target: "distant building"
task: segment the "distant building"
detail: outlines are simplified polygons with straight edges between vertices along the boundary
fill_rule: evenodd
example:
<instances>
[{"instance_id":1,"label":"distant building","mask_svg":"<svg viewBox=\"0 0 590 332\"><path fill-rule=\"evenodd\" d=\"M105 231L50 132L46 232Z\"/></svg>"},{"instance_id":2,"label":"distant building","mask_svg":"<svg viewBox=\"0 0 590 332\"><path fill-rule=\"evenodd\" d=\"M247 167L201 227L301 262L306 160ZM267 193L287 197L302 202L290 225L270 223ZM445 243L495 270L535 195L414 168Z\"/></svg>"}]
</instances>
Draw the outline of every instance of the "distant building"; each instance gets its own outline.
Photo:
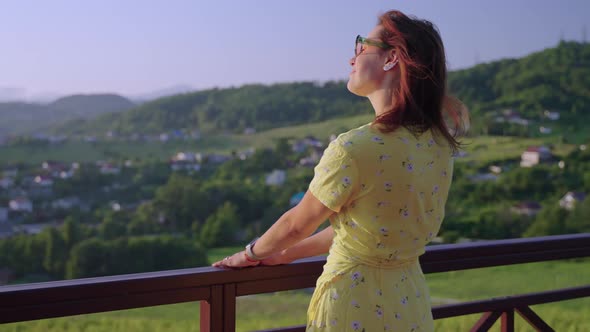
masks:
<instances>
[{"instance_id":1,"label":"distant building","mask_svg":"<svg viewBox=\"0 0 590 332\"><path fill-rule=\"evenodd\" d=\"M24 197L18 197L20 198L16 198L9 201L9 208L11 211L18 212L28 212L28 213L32 212L32 203L28 198Z\"/></svg>"},{"instance_id":2,"label":"distant building","mask_svg":"<svg viewBox=\"0 0 590 332\"><path fill-rule=\"evenodd\" d=\"M511 210L515 213L521 215L529 216L533 216L535 215L541 210L542 206L537 202L532 201L528 201L526 202L522 202L514 206L513 206Z\"/></svg>"},{"instance_id":3,"label":"distant building","mask_svg":"<svg viewBox=\"0 0 590 332\"><path fill-rule=\"evenodd\" d=\"M170 162L170 166L172 171L200 171L201 167L202 166L198 163L193 161L186 161L180 160L174 161L174 160Z\"/></svg>"},{"instance_id":4,"label":"distant building","mask_svg":"<svg viewBox=\"0 0 590 332\"><path fill-rule=\"evenodd\" d=\"M305 152L309 147L316 148L321 148L323 147L323 143L319 140L312 136L308 136L303 139L297 141L292 144L292 149L293 151L298 153Z\"/></svg>"},{"instance_id":5,"label":"distant building","mask_svg":"<svg viewBox=\"0 0 590 332\"><path fill-rule=\"evenodd\" d=\"M568 210L572 210L574 209L577 202L580 202L584 200L586 196L586 193L580 192L576 192L570 191L565 194L559 201L559 205L563 208Z\"/></svg>"},{"instance_id":6,"label":"distant building","mask_svg":"<svg viewBox=\"0 0 590 332\"><path fill-rule=\"evenodd\" d=\"M10 223L0 223L0 239L10 237L14 234L13 227Z\"/></svg>"},{"instance_id":7,"label":"distant building","mask_svg":"<svg viewBox=\"0 0 590 332\"><path fill-rule=\"evenodd\" d=\"M103 163L99 170L101 174L110 175L115 175L120 173L120 168L113 165L114 164L108 163Z\"/></svg>"},{"instance_id":8,"label":"distant building","mask_svg":"<svg viewBox=\"0 0 590 332\"><path fill-rule=\"evenodd\" d=\"M256 150L255 148L251 147L243 151L238 152L237 157L241 160L245 160L249 158L255 154Z\"/></svg>"},{"instance_id":9,"label":"distant building","mask_svg":"<svg viewBox=\"0 0 590 332\"><path fill-rule=\"evenodd\" d=\"M266 181L264 182L268 185L275 186L279 186L283 185L286 180L286 171L282 170L273 170L271 173L266 176Z\"/></svg>"},{"instance_id":10,"label":"distant building","mask_svg":"<svg viewBox=\"0 0 590 332\"><path fill-rule=\"evenodd\" d=\"M550 134L552 133L552 129L548 127L540 126L539 128L539 132L542 134Z\"/></svg>"},{"instance_id":11,"label":"distant building","mask_svg":"<svg viewBox=\"0 0 590 332\"><path fill-rule=\"evenodd\" d=\"M8 221L8 209L3 207L0 207L0 223L4 223Z\"/></svg>"},{"instance_id":12,"label":"distant building","mask_svg":"<svg viewBox=\"0 0 590 332\"><path fill-rule=\"evenodd\" d=\"M554 112L547 110L544 111L544 116L549 119L553 121L559 120L560 116L560 113L558 112Z\"/></svg>"},{"instance_id":13,"label":"distant building","mask_svg":"<svg viewBox=\"0 0 590 332\"><path fill-rule=\"evenodd\" d=\"M499 174L502 173L502 167L497 165L491 165L489 168L490 171L495 174Z\"/></svg>"},{"instance_id":14,"label":"distant building","mask_svg":"<svg viewBox=\"0 0 590 332\"><path fill-rule=\"evenodd\" d=\"M194 153L188 152L178 152L177 154L173 156L172 160L175 161L187 161L191 162L196 160L196 156Z\"/></svg>"},{"instance_id":15,"label":"distant building","mask_svg":"<svg viewBox=\"0 0 590 332\"><path fill-rule=\"evenodd\" d=\"M2 175L5 177L15 178L18 174L18 169L16 168L7 168L2 171Z\"/></svg>"},{"instance_id":16,"label":"distant building","mask_svg":"<svg viewBox=\"0 0 590 332\"><path fill-rule=\"evenodd\" d=\"M44 175L39 175L34 178L34 183L39 186L44 187L49 187L53 186L53 180L51 177Z\"/></svg>"},{"instance_id":17,"label":"distant building","mask_svg":"<svg viewBox=\"0 0 590 332\"><path fill-rule=\"evenodd\" d=\"M14 181L13 178L7 177L2 177L4 178L0 178L0 187L4 189L8 189L12 187L14 185Z\"/></svg>"},{"instance_id":18,"label":"distant building","mask_svg":"<svg viewBox=\"0 0 590 332\"><path fill-rule=\"evenodd\" d=\"M251 127L249 127L245 129L243 133L246 135L252 135L256 133L256 129Z\"/></svg>"},{"instance_id":19,"label":"distant building","mask_svg":"<svg viewBox=\"0 0 590 332\"><path fill-rule=\"evenodd\" d=\"M299 163L301 166L308 167L313 167L317 165L323 154L323 151L319 148L314 148L309 156L300 159Z\"/></svg>"},{"instance_id":20,"label":"distant building","mask_svg":"<svg viewBox=\"0 0 590 332\"><path fill-rule=\"evenodd\" d=\"M58 174L62 171L67 171L69 167L65 164L60 162L54 161L44 161L42 164L42 169L51 174Z\"/></svg>"},{"instance_id":21,"label":"distant building","mask_svg":"<svg viewBox=\"0 0 590 332\"><path fill-rule=\"evenodd\" d=\"M305 194L306 193L302 191L297 193L292 196L291 195L290 202L290 206L292 207L298 204L303 198Z\"/></svg>"},{"instance_id":22,"label":"distant building","mask_svg":"<svg viewBox=\"0 0 590 332\"><path fill-rule=\"evenodd\" d=\"M507 110L503 110L499 116L495 118L495 122L500 123L505 123L505 122L524 126L528 126L529 122L530 122L528 119L524 118L517 112L511 109L505 109Z\"/></svg>"},{"instance_id":23,"label":"distant building","mask_svg":"<svg viewBox=\"0 0 590 332\"><path fill-rule=\"evenodd\" d=\"M470 177L470 180L473 182L480 182L491 181L495 181L498 179L498 175L490 173L479 173L481 174L476 174Z\"/></svg>"},{"instance_id":24,"label":"distant building","mask_svg":"<svg viewBox=\"0 0 590 332\"><path fill-rule=\"evenodd\" d=\"M55 200L51 203L52 208L55 209L61 209L68 210L80 205L81 201L78 197L72 196L74 197L68 197Z\"/></svg>"},{"instance_id":25,"label":"distant building","mask_svg":"<svg viewBox=\"0 0 590 332\"><path fill-rule=\"evenodd\" d=\"M14 232L17 233L29 234L32 235L41 233L45 228L52 227L56 227L57 225L53 223L42 223L38 224L24 224L18 225L13 227Z\"/></svg>"},{"instance_id":26,"label":"distant building","mask_svg":"<svg viewBox=\"0 0 590 332\"><path fill-rule=\"evenodd\" d=\"M231 160L232 157L228 155L211 154L206 156L207 162L213 164L221 164L227 161Z\"/></svg>"},{"instance_id":27,"label":"distant building","mask_svg":"<svg viewBox=\"0 0 590 332\"><path fill-rule=\"evenodd\" d=\"M543 162L551 160L553 156L551 152L547 147L543 146L538 146L534 147L529 147L522 153L520 167L531 167Z\"/></svg>"}]
</instances>

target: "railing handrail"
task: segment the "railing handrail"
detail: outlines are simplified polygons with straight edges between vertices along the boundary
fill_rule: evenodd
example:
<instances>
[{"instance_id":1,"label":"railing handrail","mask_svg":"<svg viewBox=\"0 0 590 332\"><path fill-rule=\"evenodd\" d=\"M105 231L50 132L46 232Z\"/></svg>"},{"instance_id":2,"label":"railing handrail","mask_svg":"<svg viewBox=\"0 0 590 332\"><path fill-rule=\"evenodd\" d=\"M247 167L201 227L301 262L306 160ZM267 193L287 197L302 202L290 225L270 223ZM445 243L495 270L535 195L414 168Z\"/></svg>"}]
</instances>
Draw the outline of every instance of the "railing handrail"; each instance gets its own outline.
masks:
<instances>
[{"instance_id":1,"label":"railing handrail","mask_svg":"<svg viewBox=\"0 0 590 332\"><path fill-rule=\"evenodd\" d=\"M315 257L297 261L291 264L279 266L250 268L241 270L223 270L216 268L206 267L60 281L0 287L0 323L11 322L133 308L193 301L208 300L215 296L216 289L225 285L235 285L229 290L236 296L313 287L317 278L321 273L326 257ZM584 257L590 256L590 233L550 236L532 238L486 241L458 244L429 246L420 258L424 272L429 273L560 259Z\"/></svg>"}]
</instances>

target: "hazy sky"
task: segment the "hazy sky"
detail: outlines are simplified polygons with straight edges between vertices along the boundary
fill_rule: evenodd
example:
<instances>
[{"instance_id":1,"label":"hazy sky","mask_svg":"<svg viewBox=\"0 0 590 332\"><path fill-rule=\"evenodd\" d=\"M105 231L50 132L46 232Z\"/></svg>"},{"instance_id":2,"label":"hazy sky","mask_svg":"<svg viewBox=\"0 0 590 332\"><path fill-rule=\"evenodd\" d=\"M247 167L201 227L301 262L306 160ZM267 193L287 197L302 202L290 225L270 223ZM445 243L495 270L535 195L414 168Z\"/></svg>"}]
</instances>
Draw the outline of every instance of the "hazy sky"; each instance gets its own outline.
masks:
<instances>
[{"instance_id":1,"label":"hazy sky","mask_svg":"<svg viewBox=\"0 0 590 332\"><path fill-rule=\"evenodd\" d=\"M374 25L378 14L393 8L430 20L438 26L447 50L450 69L465 68L475 64L508 57L518 57L556 45L561 37L567 40L582 40L584 27L590 29L590 0L506 0L486 1L464 0L363 1L333 0L207 0L58 0L44 1L22 0L1 0L0 5L0 89L15 88L25 89L27 94L116 92L127 95L136 95L178 85L187 85L197 89L237 86L247 83L265 83L306 80L321 81L346 78L349 71L348 61L352 54L356 34L366 35Z\"/></svg>"}]
</instances>

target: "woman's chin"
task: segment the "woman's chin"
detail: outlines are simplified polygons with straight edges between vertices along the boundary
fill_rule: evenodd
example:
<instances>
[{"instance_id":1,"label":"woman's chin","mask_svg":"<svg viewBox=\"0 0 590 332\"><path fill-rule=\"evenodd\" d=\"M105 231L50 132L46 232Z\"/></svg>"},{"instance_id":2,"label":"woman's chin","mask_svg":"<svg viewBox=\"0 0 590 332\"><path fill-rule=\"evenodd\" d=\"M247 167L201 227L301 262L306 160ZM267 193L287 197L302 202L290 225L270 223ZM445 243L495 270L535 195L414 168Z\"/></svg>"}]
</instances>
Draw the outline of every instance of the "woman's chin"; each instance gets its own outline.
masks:
<instances>
[{"instance_id":1,"label":"woman's chin","mask_svg":"<svg viewBox=\"0 0 590 332\"><path fill-rule=\"evenodd\" d=\"M353 83L352 79L349 79L348 83L347 84L347 89L352 93L358 96L364 97L365 95L362 94L360 89Z\"/></svg>"}]
</instances>

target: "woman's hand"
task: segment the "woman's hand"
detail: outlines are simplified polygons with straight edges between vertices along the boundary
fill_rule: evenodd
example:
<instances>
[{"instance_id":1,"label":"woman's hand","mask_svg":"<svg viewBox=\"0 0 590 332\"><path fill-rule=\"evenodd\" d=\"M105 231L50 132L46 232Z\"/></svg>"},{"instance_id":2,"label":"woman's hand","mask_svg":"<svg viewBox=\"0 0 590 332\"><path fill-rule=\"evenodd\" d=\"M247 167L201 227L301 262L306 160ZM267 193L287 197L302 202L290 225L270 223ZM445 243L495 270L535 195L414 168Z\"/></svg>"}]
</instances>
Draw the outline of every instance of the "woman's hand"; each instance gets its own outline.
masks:
<instances>
[{"instance_id":1,"label":"woman's hand","mask_svg":"<svg viewBox=\"0 0 590 332\"><path fill-rule=\"evenodd\" d=\"M241 251L230 256L228 256L221 260L212 264L213 267L228 268L240 268L259 265L262 261L251 261L247 260L246 253L245 251Z\"/></svg>"}]
</instances>

